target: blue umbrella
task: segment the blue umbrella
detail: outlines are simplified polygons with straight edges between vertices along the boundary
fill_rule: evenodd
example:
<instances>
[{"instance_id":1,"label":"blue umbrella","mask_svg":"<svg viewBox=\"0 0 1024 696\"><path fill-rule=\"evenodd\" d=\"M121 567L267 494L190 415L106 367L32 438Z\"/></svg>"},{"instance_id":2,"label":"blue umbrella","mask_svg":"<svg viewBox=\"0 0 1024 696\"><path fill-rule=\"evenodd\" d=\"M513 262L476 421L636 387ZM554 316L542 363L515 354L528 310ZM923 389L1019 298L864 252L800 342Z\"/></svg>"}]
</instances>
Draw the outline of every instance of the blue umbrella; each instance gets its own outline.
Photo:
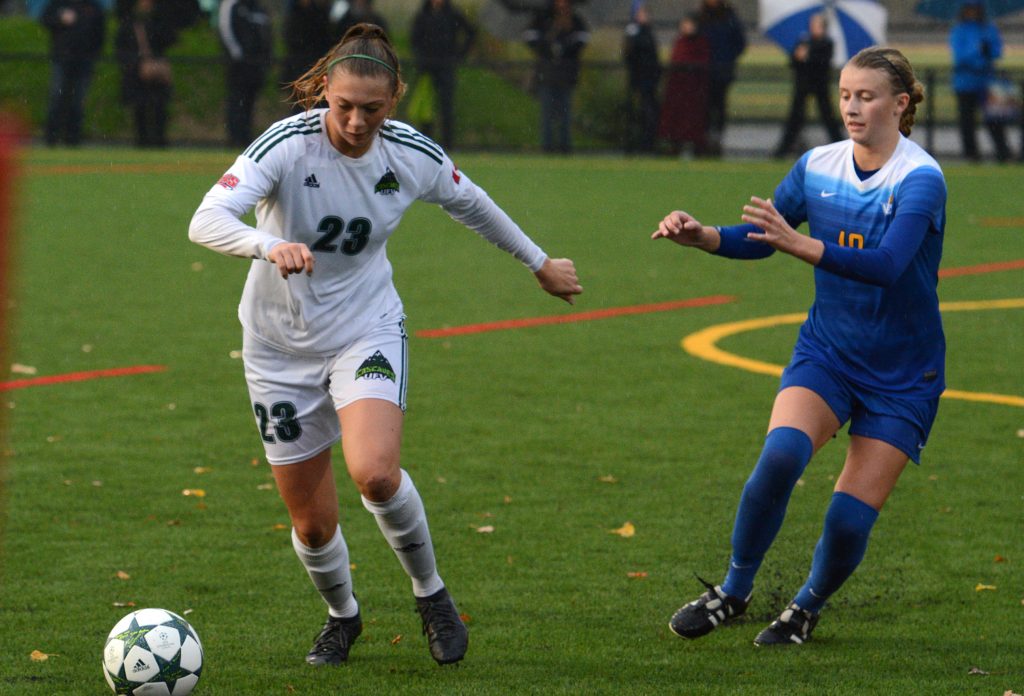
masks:
<instances>
[{"instance_id":1,"label":"blue umbrella","mask_svg":"<svg viewBox=\"0 0 1024 696\"><path fill-rule=\"evenodd\" d=\"M39 20L52 0L26 0L26 8L29 15L35 19ZM110 11L113 5L113 0L93 0L98 6L102 8L105 12Z\"/></svg>"},{"instance_id":2,"label":"blue umbrella","mask_svg":"<svg viewBox=\"0 0 1024 696\"><path fill-rule=\"evenodd\" d=\"M962 0L919 0L914 9L917 14L942 20L952 20L956 18L961 8L966 2ZM987 18L993 18L1010 14L1024 10L1024 0L984 0L981 4L985 5Z\"/></svg>"},{"instance_id":3,"label":"blue umbrella","mask_svg":"<svg viewBox=\"0 0 1024 696\"><path fill-rule=\"evenodd\" d=\"M828 19L828 33L834 43L833 64L838 67L844 65L849 58L864 48L885 43L888 12L881 3L871 0L759 0L759 29L789 53L807 32L810 17L823 12Z\"/></svg>"}]
</instances>

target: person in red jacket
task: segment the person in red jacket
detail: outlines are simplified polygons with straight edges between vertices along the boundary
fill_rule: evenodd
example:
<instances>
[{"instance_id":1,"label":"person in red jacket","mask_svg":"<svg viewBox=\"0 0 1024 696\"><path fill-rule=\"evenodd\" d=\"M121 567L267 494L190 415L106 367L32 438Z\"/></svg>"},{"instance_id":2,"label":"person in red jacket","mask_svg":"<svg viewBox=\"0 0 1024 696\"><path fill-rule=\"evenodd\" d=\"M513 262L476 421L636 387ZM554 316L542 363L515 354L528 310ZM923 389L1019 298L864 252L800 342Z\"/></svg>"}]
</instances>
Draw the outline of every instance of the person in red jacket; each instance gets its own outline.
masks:
<instances>
[{"instance_id":1,"label":"person in red jacket","mask_svg":"<svg viewBox=\"0 0 1024 696\"><path fill-rule=\"evenodd\" d=\"M708 149L708 113L710 46L708 40L700 32L696 18L691 16L681 20L677 37L674 44L664 91L659 130L659 136L668 142L672 155L679 155L687 144L692 146L693 155L700 156L706 154Z\"/></svg>"}]
</instances>

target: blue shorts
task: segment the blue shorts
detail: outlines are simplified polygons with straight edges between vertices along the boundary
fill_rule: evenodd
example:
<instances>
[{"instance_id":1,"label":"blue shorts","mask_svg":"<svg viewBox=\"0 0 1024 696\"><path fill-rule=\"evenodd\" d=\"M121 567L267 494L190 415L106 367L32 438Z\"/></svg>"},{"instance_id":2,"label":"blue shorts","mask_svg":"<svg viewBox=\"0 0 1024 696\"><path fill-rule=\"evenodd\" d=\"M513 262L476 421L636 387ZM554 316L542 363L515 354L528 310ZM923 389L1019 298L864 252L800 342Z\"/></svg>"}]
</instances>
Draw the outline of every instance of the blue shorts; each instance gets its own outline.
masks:
<instances>
[{"instance_id":1,"label":"blue shorts","mask_svg":"<svg viewBox=\"0 0 1024 696\"><path fill-rule=\"evenodd\" d=\"M840 373L821 362L805 356L796 355L784 371L781 380L780 390L789 387L805 387L823 398L842 425L849 421L849 434L881 440L897 448L918 464L937 413L939 399L907 399L866 390L850 382Z\"/></svg>"}]
</instances>

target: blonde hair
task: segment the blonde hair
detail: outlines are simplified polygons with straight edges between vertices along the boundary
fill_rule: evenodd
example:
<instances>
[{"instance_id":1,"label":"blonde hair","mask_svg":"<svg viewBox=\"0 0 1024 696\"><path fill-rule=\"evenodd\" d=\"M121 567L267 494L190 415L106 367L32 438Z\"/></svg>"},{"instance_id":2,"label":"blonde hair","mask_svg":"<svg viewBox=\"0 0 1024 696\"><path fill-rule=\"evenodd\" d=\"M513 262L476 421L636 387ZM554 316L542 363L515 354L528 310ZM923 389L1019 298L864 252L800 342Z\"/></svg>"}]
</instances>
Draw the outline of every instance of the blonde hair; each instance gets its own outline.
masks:
<instances>
[{"instance_id":1,"label":"blonde hair","mask_svg":"<svg viewBox=\"0 0 1024 696\"><path fill-rule=\"evenodd\" d=\"M326 84L323 78L338 71L362 77L385 78L390 82L396 107L405 92L406 84L402 79L400 61L390 40L382 28L374 24L360 23L350 28L339 42L305 73L290 84L292 102L308 111L315 107L324 100Z\"/></svg>"},{"instance_id":2,"label":"blonde hair","mask_svg":"<svg viewBox=\"0 0 1024 696\"><path fill-rule=\"evenodd\" d=\"M917 105L923 101L925 94L923 85L916 77L910 62L898 49L874 46L862 50L852 57L847 64L853 67L877 70L886 73L893 95L907 93L909 97L908 105L901 116L899 130L905 136L910 136L914 124Z\"/></svg>"}]
</instances>

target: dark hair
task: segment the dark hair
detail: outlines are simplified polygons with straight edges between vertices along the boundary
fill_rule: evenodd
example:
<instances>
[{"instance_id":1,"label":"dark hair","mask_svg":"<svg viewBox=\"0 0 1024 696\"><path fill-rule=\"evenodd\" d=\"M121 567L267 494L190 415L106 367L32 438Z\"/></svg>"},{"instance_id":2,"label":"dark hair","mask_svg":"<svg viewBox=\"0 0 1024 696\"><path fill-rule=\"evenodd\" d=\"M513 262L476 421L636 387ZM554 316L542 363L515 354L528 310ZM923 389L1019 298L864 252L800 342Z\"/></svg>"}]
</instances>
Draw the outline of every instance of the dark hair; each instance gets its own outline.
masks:
<instances>
[{"instance_id":1,"label":"dark hair","mask_svg":"<svg viewBox=\"0 0 1024 696\"><path fill-rule=\"evenodd\" d=\"M852 57L847 64L853 67L878 70L886 74L893 95L907 93L909 97L908 105L900 119L899 130L905 136L909 136L915 120L916 107L924 98L924 86L917 79L909 60L898 50L894 48L873 46L862 50Z\"/></svg>"},{"instance_id":2,"label":"dark hair","mask_svg":"<svg viewBox=\"0 0 1024 696\"><path fill-rule=\"evenodd\" d=\"M305 73L290 84L293 102L307 110L312 109L323 100L325 88L324 77L339 71L362 77L375 77L389 79L396 105L404 94L406 85L402 78L400 62L393 46L385 31L375 24L360 23L351 27L336 45Z\"/></svg>"}]
</instances>

